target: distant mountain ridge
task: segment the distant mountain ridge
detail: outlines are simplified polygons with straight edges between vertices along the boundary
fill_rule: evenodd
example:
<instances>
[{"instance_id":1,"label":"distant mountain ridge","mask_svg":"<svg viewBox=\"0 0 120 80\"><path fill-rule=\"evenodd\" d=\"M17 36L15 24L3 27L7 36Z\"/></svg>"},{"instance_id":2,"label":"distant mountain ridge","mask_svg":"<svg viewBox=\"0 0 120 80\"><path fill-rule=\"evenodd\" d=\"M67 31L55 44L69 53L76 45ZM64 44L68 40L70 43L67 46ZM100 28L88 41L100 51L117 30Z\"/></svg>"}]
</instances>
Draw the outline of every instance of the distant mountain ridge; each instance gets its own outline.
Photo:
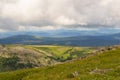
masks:
<instances>
[{"instance_id":1,"label":"distant mountain ridge","mask_svg":"<svg viewBox=\"0 0 120 80\"><path fill-rule=\"evenodd\" d=\"M14 36L1 39L0 40L0 44L31 44L36 45L34 44L45 45L63 45L78 46L108 46L120 44L120 34L112 34L114 35L109 35L93 36L83 36L79 35L81 36L66 37L43 37L39 36L27 35L18 35Z\"/></svg>"},{"instance_id":2,"label":"distant mountain ridge","mask_svg":"<svg viewBox=\"0 0 120 80\"><path fill-rule=\"evenodd\" d=\"M14 36L21 35L30 35L34 36L49 37L64 37L79 36L102 36L100 35L104 36L103 35L115 34L120 32L119 30L109 29L110 30L103 29L101 30L95 30L97 31L93 30L54 30L50 31L52 30L44 31L18 31L4 32L0 32L0 39L1 39Z\"/></svg>"}]
</instances>

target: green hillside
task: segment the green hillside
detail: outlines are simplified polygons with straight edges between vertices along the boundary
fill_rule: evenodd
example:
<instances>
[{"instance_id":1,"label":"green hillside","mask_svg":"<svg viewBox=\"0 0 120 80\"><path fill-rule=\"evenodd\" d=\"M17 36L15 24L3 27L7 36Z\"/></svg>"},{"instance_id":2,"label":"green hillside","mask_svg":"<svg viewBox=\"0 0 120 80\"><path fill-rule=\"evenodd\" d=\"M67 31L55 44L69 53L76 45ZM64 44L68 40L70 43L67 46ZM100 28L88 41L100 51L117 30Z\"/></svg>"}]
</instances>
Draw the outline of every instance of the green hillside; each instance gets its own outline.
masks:
<instances>
[{"instance_id":1,"label":"green hillside","mask_svg":"<svg viewBox=\"0 0 120 80\"><path fill-rule=\"evenodd\" d=\"M0 80L120 80L120 48L118 48L111 50L108 48L109 51L106 51L102 53L97 53L93 55L77 60L71 61L72 62L67 62L63 64L59 64L57 65L51 66L40 68L27 69L15 71L14 72L10 72L0 73Z\"/></svg>"},{"instance_id":2,"label":"green hillside","mask_svg":"<svg viewBox=\"0 0 120 80\"><path fill-rule=\"evenodd\" d=\"M88 55L93 51L93 48L85 47L79 47L63 46L55 46L39 45L1 45L0 48L0 72L16 70L20 69L29 68L33 68L47 66L52 65L59 64L66 61L74 59L80 57Z\"/></svg>"}]
</instances>

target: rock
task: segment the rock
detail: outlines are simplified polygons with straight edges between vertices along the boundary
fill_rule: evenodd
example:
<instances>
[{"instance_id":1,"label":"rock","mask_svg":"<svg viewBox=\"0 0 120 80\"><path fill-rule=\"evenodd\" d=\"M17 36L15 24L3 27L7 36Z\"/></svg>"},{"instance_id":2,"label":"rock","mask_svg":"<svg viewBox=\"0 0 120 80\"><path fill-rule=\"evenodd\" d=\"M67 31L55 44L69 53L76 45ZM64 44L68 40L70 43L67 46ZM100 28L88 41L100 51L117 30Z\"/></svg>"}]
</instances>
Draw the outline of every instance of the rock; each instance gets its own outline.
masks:
<instances>
[{"instance_id":1,"label":"rock","mask_svg":"<svg viewBox=\"0 0 120 80\"><path fill-rule=\"evenodd\" d=\"M113 70L111 69L100 69L96 68L96 69L90 71L89 73L92 74L105 74L107 72Z\"/></svg>"},{"instance_id":2,"label":"rock","mask_svg":"<svg viewBox=\"0 0 120 80\"><path fill-rule=\"evenodd\" d=\"M74 77L76 77L80 74L78 73L80 72L76 71L72 73Z\"/></svg>"}]
</instances>

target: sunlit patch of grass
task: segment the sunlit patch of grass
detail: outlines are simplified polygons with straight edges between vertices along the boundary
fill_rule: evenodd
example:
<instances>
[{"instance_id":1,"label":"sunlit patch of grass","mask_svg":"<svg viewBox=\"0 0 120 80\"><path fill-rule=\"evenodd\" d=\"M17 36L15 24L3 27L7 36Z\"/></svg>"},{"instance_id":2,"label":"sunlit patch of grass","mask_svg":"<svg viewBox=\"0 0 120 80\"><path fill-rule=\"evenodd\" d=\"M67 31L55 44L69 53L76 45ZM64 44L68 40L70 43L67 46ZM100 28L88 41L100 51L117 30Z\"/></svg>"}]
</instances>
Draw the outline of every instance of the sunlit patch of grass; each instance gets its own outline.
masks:
<instances>
[{"instance_id":1,"label":"sunlit patch of grass","mask_svg":"<svg viewBox=\"0 0 120 80\"><path fill-rule=\"evenodd\" d=\"M83 56L87 55L93 51L93 49L88 47L78 47L64 46L52 46L44 45L42 46L34 46L33 48L39 51L44 51L45 53L53 55L53 58L64 61L64 60L71 59Z\"/></svg>"}]
</instances>

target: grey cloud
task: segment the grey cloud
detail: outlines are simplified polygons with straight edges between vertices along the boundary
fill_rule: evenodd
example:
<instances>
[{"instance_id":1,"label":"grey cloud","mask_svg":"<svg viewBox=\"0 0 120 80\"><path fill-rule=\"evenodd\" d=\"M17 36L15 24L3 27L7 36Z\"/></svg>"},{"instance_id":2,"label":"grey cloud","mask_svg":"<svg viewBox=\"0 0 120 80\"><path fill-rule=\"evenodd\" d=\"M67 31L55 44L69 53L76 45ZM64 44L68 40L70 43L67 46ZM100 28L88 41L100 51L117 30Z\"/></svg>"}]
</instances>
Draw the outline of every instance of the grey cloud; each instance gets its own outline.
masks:
<instances>
[{"instance_id":1,"label":"grey cloud","mask_svg":"<svg viewBox=\"0 0 120 80\"><path fill-rule=\"evenodd\" d=\"M120 1L118 0L1 0L0 3L0 29L11 30L19 30L19 26L23 26L26 27L25 30L28 27L33 26L37 27L52 26L55 28L61 27L62 28L71 28L86 27L90 28L109 27L118 26L120 25L119 20L120 22Z\"/></svg>"},{"instance_id":2,"label":"grey cloud","mask_svg":"<svg viewBox=\"0 0 120 80\"><path fill-rule=\"evenodd\" d=\"M18 24L14 22L9 19L0 19L0 29L8 31L13 30L11 31L16 30L17 30L17 28Z\"/></svg>"}]
</instances>

